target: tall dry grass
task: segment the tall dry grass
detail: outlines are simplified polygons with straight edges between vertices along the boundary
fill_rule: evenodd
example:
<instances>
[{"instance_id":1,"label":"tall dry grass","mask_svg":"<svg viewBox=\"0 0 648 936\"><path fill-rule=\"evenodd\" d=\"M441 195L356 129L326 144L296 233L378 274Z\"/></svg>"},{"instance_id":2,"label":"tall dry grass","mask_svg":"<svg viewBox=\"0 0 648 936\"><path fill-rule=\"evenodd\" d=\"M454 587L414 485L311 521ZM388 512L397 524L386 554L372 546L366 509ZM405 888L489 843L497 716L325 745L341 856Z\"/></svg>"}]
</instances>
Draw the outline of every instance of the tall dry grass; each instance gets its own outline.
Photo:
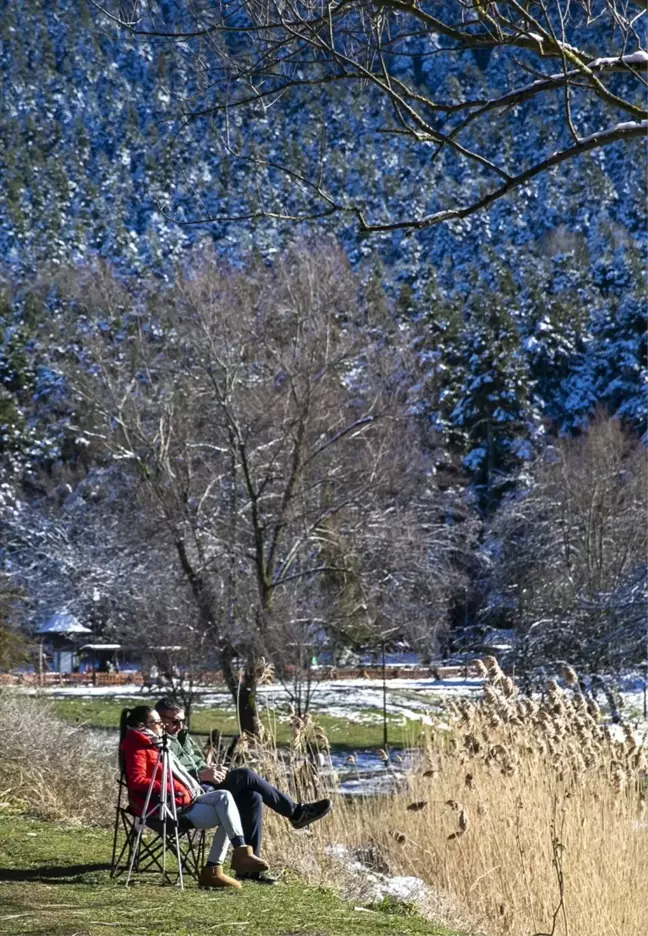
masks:
<instances>
[{"instance_id":1,"label":"tall dry grass","mask_svg":"<svg viewBox=\"0 0 648 936\"><path fill-rule=\"evenodd\" d=\"M102 825L113 821L117 773L116 745L114 739L90 732L81 727L68 725L55 715L52 706L43 699L16 695L7 690L0 692L0 805L7 804L46 819L71 819L86 823Z\"/></svg>"},{"instance_id":2,"label":"tall dry grass","mask_svg":"<svg viewBox=\"0 0 648 936\"><path fill-rule=\"evenodd\" d=\"M290 833L284 824L271 819L267 849L276 862L285 861L318 878L341 874L326 852L334 843L345 843L354 853L380 869L422 878L437 895L440 907L452 908L445 921L495 934L569 934L573 936L634 936L648 932L648 841L646 815L646 749L629 726L619 726L614 732L603 722L596 700L581 695L574 670L565 670L564 688L550 679L543 702L525 697L491 657L478 664L486 680L482 698L476 703L464 701L450 707L454 731L427 735L423 764L409 775L407 793L355 802L338 799L334 813L304 838Z\"/></svg>"}]
</instances>

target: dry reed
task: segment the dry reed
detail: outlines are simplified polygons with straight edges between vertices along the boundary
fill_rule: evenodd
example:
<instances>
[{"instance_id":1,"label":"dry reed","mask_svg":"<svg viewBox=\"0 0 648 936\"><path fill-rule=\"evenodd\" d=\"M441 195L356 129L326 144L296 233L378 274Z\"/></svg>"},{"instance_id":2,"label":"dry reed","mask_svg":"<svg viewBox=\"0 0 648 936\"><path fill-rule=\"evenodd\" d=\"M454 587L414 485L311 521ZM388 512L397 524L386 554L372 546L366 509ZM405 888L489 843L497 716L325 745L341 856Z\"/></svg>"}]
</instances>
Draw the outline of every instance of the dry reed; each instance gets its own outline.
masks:
<instances>
[{"instance_id":1,"label":"dry reed","mask_svg":"<svg viewBox=\"0 0 648 936\"><path fill-rule=\"evenodd\" d=\"M267 850L275 863L292 864L317 881L329 880L337 872L326 860L332 845L342 843L358 856L371 851L390 872L422 877L447 911L445 922L494 934L568 934L572 936L635 936L648 930L648 839L646 835L646 750L629 724L616 731L601 723L601 712L594 699L582 695L576 673L570 668L564 674L564 686L551 679L542 703L524 695L491 657L476 666L486 680L481 701L451 704L452 735L428 732L422 765L409 775L406 793L349 802L338 796L335 812L306 838L291 834L285 824L270 816Z\"/></svg>"},{"instance_id":2,"label":"dry reed","mask_svg":"<svg viewBox=\"0 0 648 936\"><path fill-rule=\"evenodd\" d=\"M68 819L102 826L115 820L113 807L117 786L117 751L113 737L67 724L55 715L52 705L41 699L15 695L7 691L0 694L0 804L5 803L46 819Z\"/></svg>"}]
</instances>

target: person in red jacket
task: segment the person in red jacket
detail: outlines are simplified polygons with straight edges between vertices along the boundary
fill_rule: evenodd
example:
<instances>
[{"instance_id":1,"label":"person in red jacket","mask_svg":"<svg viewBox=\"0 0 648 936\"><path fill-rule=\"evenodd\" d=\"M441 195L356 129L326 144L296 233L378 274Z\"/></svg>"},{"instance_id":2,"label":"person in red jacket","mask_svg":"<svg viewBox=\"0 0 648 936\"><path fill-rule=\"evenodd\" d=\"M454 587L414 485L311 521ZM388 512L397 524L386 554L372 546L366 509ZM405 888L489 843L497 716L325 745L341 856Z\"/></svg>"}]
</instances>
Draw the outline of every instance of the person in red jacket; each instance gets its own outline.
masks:
<instances>
[{"instance_id":1,"label":"person in red jacket","mask_svg":"<svg viewBox=\"0 0 648 936\"><path fill-rule=\"evenodd\" d=\"M142 705L122 711L120 726L120 753L125 772L131 809L137 815L143 815L146 806L146 817L156 818L162 798L168 803L173 789L177 813L198 829L217 828L207 860L198 883L205 887L241 887L241 882L223 873L223 862L231 840L233 848L231 867L238 874L259 873L268 869L268 864L254 854L251 846L246 844L242 828L240 815L232 794L222 789L204 793L200 786L181 765L172 752L168 751L170 774L166 790L162 790L162 772L159 764L162 741L162 720L154 708Z\"/></svg>"}]
</instances>

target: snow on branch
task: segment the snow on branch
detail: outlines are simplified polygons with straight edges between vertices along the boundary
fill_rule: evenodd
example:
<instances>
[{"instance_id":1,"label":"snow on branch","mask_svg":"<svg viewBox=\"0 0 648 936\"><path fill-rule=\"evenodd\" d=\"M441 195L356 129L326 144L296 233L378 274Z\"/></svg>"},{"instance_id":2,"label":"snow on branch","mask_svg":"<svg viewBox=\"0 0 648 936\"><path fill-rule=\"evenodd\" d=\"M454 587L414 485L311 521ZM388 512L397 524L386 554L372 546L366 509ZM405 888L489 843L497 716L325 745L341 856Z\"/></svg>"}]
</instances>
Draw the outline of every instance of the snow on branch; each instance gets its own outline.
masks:
<instances>
[{"instance_id":1,"label":"snow on branch","mask_svg":"<svg viewBox=\"0 0 648 936\"><path fill-rule=\"evenodd\" d=\"M179 0L165 17L152 0L136 2L128 19L117 0L91 1L100 17L108 17L141 42L167 43L171 52L190 63L196 91L178 94L179 132L193 122L206 121L223 158L235 160L254 179L255 197L241 201L234 190L218 200L219 212L197 210L194 217L176 217L162 209L163 214L184 225L266 219L297 222L322 220L339 213L355 217L362 233L419 230L482 211L542 173L611 143L629 143L646 132L648 57L638 25L646 6L636 1L602 0L584 15L582 5L550 1L477 4L471 0L449 0L443 6L431 0L395 0L328 2L321 0L247 0L199 9L189 0ZM355 140L358 149L374 160L373 146L391 145L395 138L424 152L428 172L422 199L400 219L401 200L390 203L379 187L336 165L336 141ZM531 108L546 117L546 129L530 158L522 143ZM285 155L286 121L295 140L295 154ZM493 51L498 57L482 84L474 65L484 72ZM448 81L438 81L440 60L447 64ZM551 106L541 110L550 95Z\"/></svg>"}]
</instances>

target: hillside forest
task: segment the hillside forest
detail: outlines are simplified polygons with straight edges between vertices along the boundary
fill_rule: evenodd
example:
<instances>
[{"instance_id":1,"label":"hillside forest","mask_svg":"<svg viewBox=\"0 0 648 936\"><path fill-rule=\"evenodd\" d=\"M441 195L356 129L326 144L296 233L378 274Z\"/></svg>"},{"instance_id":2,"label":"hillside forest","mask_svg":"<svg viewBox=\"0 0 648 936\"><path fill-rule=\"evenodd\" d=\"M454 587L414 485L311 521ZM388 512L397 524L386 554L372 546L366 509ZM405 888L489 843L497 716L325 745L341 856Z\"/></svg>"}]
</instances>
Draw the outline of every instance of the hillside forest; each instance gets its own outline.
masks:
<instances>
[{"instance_id":1,"label":"hillside forest","mask_svg":"<svg viewBox=\"0 0 648 936\"><path fill-rule=\"evenodd\" d=\"M273 88L272 106L238 97L230 111L219 91L224 72L247 54L236 36L250 31L239 7L226 51L149 34L186 28L184 3L142 3L137 25L126 29L114 9L78 0L14 0L0 20L2 102L0 217L0 668L24 665L33 628L53 613L69 610L101 639L137 646L182 645L190 665L218 665L253 730L256 686L265 663L309 669L311 659L403 641L427 662L473 652L494 632L505 633L512 665L527 672L562 660L593 673L619 671L645 660L646 572L646 232L643 140L619 138L529 178L479 211L437 222L437 213L485 193L487 165L456 152L457 127L430 120L430 135L446 134L438 154L411 129L429 110L404 119L402 134L386 123L384 92L406 82L422 100L434 94L490 100L509 87L513 59L505 46L471 47L422 27L403 34L383 81L352 81L363 68L357 44L345 52L349 76L309 38L317 81L299 64L290 88L275 85L277 71L254 87ZM523 96L467 127L466 149L505 156L518 168L536 163L546 146L568 147L573 127L588 140L613 105L576 88L565 121L562 95ZM569 40L593 56L635 53L631 35L610 32L610 3L572 3ZM632 110L646 100L640 53L604 86ZM313 208L309 161L319 160L340 210ZM431 211L435 223L413 225Z\"/></svg>"}]
</instances>

